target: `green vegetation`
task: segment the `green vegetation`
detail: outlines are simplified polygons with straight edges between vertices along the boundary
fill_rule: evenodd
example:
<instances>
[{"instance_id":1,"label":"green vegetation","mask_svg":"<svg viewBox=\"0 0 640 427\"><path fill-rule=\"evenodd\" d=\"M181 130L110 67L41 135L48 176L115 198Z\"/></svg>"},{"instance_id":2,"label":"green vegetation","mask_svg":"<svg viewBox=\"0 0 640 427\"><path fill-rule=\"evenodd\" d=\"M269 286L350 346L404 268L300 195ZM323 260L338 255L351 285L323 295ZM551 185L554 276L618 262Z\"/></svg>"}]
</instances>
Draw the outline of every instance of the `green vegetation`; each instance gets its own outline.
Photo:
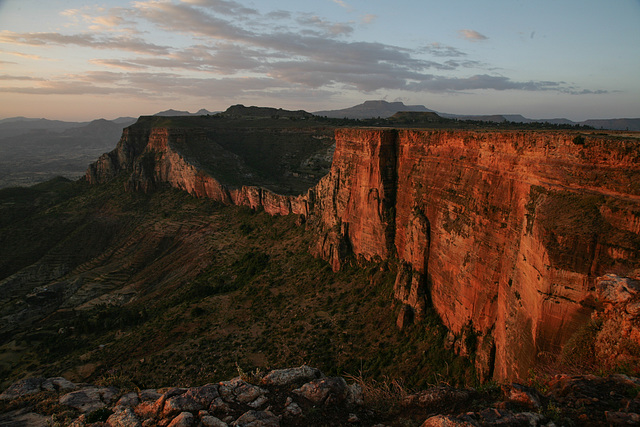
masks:
<instances>
[{"instance_id":1,"label":"green vegetation","mask_svg":"<svg viewBox=\"0 0 640 427\"><path fill-rule=\"evenodd\" d=\"M13 248L24 245L20 253L0 248L7 266L26 256L39 272L48 272L37 289L25 282L0 297L3 313L9 317L28 307L31 316L3 325L0 365L7 382L29 375L58 376L131 388L202 384L235 376L238 364L248 372L304 364L316 366L329 375L358 375L379 382L392 377L412 388L445 381L451 384L475 383L472 362L445 349L446 330L434 310L428 310L424 320L400 332L394 324L400 307L395 305L392 292L397 267L390 262L371 263L333 273L328 263L308 255L310 236L296 222L297 216L275 217L243 207L225 206L167 187L148 194L123 192L124 176L107 185L93 186L67 182L47 206L37 205L38 195L23 195L22 208L33 213L2 230L2 238L8 241L4 230L20 226L42 231L42 238L29 240L14 232ZM54 229L57 238L48 240L45 230ZM3 211L7 219L16 214L8 207ZM6 270L0 280L13 272Z\"/></svg>"},{"instance_id":2,"label":"green vegetation","mask_svg":"<svg viewBox=\"0 0 640 427\"><path fill-rule=\"evenodd\" d=\"M561 356L562 363L579 372L588 372L593 370L597 365L595 342L598 334L602 328L602 319L592 319L584 325L572 336L564 347Z\"/></svg>"}]
</instances>

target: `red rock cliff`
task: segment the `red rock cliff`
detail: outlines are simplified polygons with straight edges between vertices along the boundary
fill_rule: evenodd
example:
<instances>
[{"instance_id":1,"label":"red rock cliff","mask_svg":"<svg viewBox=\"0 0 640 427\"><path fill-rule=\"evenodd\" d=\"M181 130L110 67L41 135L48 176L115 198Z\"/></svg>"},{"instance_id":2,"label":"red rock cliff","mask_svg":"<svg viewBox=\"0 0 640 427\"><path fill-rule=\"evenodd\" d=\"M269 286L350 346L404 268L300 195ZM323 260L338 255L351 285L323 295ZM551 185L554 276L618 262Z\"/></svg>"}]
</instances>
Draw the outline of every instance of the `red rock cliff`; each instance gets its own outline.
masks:
<instances>
[{"instance_id":1,"label":"red rock cliff","mask_svg":"<svg viewBox=\"0 0 640 427\"><path fill-rule=\"evenodd\" d=\"M142 129L126 128L115 150L102 156L88 168L84 178L91 183L102 183L112 179L119 171L128 170L132 172L127 183L129 189L148 191L158 184L164 183L186 191L198 197L207 197L225 203L264 209L268 213L274 215L298 214L307 215L309 211L307 195L299 196L288 196L276 194L266 189L254 186L242 186L230 187L221 183L210 171L206 170L196 158L188 158L178 147L196 143L206 139L205 135L197 129L163 128ZM242 172L243 166L241 160L236 157L229 159L230 154L213 142L207 139L207 151L201 154L215 160L214 165L224 163L223 168L235 167Z\"/></svg>"},{"instance_id":2,"label":"red rock cliff","mask_svg":"<svg viewBox=\"0 0 640 427\"><path fill-rule=\"evenodd\" d=\"M565 342L592 314L596 278L605 274L629 275L640 266L640 149L637 137L536 131L475 131L348 129L336 131L336 148L330 174L303 196L283 196L255 186L227 187L214 177L230 164L242 172L242 163L207 140L208 169L201 166L197 156L188 156L183 149L201 137L195 129L126 129L115 151L104 155L86 172L89 182L104 182L121 170L131 170L128 187L147 190L160 183L168 183L198 196L212 198L222 202L264 208L269 214L304 214L318 234L311 251L330 261L336 271L350 254L367 259L399 259L394 296L404 304L399 324L420 316L429 300L456 337L460 351L475 351L477 369L483 378L512 379L526 377L529 370L550 354L558 354ZM467 334L476 335L477 348L464 349Z\"/></svg>"},{"instance_id":3,"label":"red rock cliff","mask_svg":"<svg viewBox=\"0 0 640 427\"><path fill-rule=\"evenodd\" d=\"M557 354L570 336L591 314L595 277L606 273L627 274L640 265L640 239L638 223L640 216L640 150L637 139L595 135L582 136L568 132L513 131L495 132L357 129L336 131L337 144L331 174L318 185L315 213L324 230L313 249L339 269L345 251L369 259L397 256L402 262L396 283L395 297L412 307L417 317L429 298L449 329L459 335L471 331L478 336L477 365L482 376L506 379L526 377L529 369L548 354Z\"/></svg>"}]
</instances>

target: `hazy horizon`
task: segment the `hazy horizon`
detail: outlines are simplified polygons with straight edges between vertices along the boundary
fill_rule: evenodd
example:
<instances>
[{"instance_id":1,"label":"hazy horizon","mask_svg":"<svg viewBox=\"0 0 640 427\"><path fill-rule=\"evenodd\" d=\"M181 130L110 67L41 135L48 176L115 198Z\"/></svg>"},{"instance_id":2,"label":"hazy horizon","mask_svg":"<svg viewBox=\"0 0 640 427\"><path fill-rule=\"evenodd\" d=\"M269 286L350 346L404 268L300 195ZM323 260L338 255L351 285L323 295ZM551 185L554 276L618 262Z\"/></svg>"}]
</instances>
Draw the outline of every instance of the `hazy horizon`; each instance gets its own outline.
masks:
<instances>
[{"instance_id":1,"label":"hazy horizon","mask_svg":"<svg viewBox=\"0 0 640 427\"><path fill-rule=\"evenodd\" d=\"M469 0L443 3L403 0L391 4L351 0L325 0L301 3L293 0L258 2L247 0L115 0L104 6L97 2L77 0L39 2L16 0L0 0L0 117L35 117L71 121L146 115L169 109L219 111L236 104L311 111L344 109L370 100L400 101L446 113L470 115L518 114L534 119L566 118L574 121L640 117L640 49L636 43L640 36L640 2L629 0L616 2L582 1L516 3L505 0L494 0L490 6Z\"/></svg>"}]
</instances>

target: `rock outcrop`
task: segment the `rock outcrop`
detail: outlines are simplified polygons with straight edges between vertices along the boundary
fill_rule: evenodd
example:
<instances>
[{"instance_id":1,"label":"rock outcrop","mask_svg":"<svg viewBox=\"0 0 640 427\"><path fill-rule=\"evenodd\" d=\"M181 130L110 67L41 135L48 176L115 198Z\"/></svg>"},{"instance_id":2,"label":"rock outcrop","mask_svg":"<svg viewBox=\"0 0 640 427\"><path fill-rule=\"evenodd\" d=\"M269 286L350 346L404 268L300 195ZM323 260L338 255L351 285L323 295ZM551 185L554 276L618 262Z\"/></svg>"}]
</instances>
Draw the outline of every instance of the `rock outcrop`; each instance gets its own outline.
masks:
<instances>
[{"instance_id":1,"label":"rock outcrop","mask_svg":"<svg viewBox=\"0 0 640 427\"><path fill-rule=\"evenodd\" d=\"M613 136L583 135L567 132L506 132L351 129L336 131L336 149L332 171L316 188L315 214L321 231L314 251L338 269L345 259L340 257L346 247L357 257L371 259L397 257L400 264L394 295L418 316L429 298L448 328L463 341L474 335L477 368L484 378L522 378L546 354L557 354L573 333L588 320L594 308L595 279L604 273L631 274L640 262L640 235L637 223L640 216L640 149L637 141ZM408 316L404 308L398 323L405 323Z\"/></svg>"},{"instance_id":2,"label":"rock outcrop","mask_svg":"<svg viewBox=\"0 0 640 427\"><path fill-rule=\"evenodd\" d=\"M230 186L215 178L225 171L210 167L229 161L242 171L242 162L234 158L211 160L223 152L208 144L206 169L186 146L200 137L196 130L172 129L133 130L128 129L114 152L103 156L87 172L87 181L100 183L124 169L131 171L128 187L145 190L164 182L198 196L263 209L270 214L302 214L317 237L310 251L329 261L335 271L352 257L373 260L398 259L398 274L393 295L403 304L398 321L400 327L420 318L428 302L433 305L455 338L466 353L475 353L476 367L482 378L512 379L526 377L530 369L548 355L557 355L573 334L588 320L596 306L596 278L608 273L632 277L640 264L640 144L633 137L558 131L472 131L360 129L338 129L335 134L336 146L331 172L303 196L283 196L256 186Z\"/></svg>"},{"instance_id":3,"label":"rock outcrop","mask_svg":"<svg viewBox=\"0 0 640 427\"><path fill-rule=\"evenodd\" d=\"M542 393L533 387L512 383L483 390L470 388L462 389L441 385L410 393L400 389L394 390L358 379L349 385L343 377L325 377L317 368L302 367L276 370L263 375L237 377L227 381L191 387L176 387L130 391L84 384L71 384L76 391L71 392L64 388L39 390L35 395L24 388L25 383L54 383L63 379L25 379L11 387L12 392L0 394L0 425L51 425L128 427L135 426L211 426L215 427L236 426L334 426L367 425L377 427L405 425L440 426L494 426L515 425L538 426L567 425L636 425L640 420L640 379L617 374L607 377L557 375L543 385L548 391Z\"/></svg>"}]
</instances>

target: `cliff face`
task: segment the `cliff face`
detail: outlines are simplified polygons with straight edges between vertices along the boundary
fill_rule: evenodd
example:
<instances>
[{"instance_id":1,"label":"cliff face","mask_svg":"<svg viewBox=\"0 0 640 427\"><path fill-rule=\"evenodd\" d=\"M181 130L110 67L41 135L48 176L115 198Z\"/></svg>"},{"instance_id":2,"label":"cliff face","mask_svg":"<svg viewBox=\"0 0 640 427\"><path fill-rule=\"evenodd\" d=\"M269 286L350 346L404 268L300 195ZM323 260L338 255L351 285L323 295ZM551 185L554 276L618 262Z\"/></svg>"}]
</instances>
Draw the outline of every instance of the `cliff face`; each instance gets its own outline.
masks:
<instances>
[{"instance_id":1,"label":"cliff face","mask_svg":"<svg viewBox=\"0 0 640 427\"><path fill-rule=\"evenodd\" d=\"M477 368L483 377L512 378L525 377L529 369L548 354L557 354L570 336L587 320L593 309L593 292L595 277L607 273L630 275L640 264L638 221L640 217L640 149L636 141L592 135L576 139L576 134L552 132L496 132L385 130L341 130L336 133L336 152L331 173L318 187L315 214L325 226L315 252L330 259L335 269L340 267L340 246L367 259L397 256L402 263L396 282L395 297L412 308L418 318L428 297L448 327L464 343L471 333L476 337L476 357Z\"/></svg>"},{"instance_id":2,"label":"cliff face","mask_svg":"<svg viewBox=\"0 0 640 427\"><path fill-rule=\"evenodd\" d=\"M162 182L200 196L254 208L261 207L270 214L303 214L318 235L311 251L329 261L338 271L350 254L367 259L399 259L394 295L404 305L397 323L401 326L421 316L429 300L455 337L457 350L475 353L477 370L483 378L513 379L526 377L530 368L556 354L576 330L588 320L594 308L596 278L608 273L631 277L640 265L640 147L637 139L595 134L584 135L568 132L504 131L500 132L368 129L345 129L336 131L336 148L330 173L303 196L283 196L256 186L229 187L214 177L231 167L241 172L248 170L243 161L209 140L203 158L189 148L205 137L194 130L157 128L145 130L128 128L114 152L104 155L88 169L86 178L91 182L103 182L124 169L132 171L128 187L147 190Z\"/></svg>"},{"instance_id":3,"label":"cliff face","mask_svg":"<svg viewBox=\"0 0 640 427\"><path fill-rule=\"evenodd\" d=\"M290 213L307 215L309 211L307 201L309 196L285 196L257 186L246 186L230 187L217 180L204 166L205 161L213 172L226 173L228 169L233 168L241 174L250 174L249 169L239 156L235 156L212 141L207 141L207 150L200 153L204 158L196 159L197 155L193 153L185 154L178 147L201 142L207 138L201 131L195 130L161 128L143 129L127 128L114 151L104 154L88 168L84 178L91 183L102 183L108 181L121 171L132 171L126 187L135 190L149 191L159 184L167 184L186 191L198 197L207 197L228 204L233 204L255 208L262 207L269 214L285 215ZM224 163L218 171L216 167L220 163Z\"/></svg>"}]
</instances>

